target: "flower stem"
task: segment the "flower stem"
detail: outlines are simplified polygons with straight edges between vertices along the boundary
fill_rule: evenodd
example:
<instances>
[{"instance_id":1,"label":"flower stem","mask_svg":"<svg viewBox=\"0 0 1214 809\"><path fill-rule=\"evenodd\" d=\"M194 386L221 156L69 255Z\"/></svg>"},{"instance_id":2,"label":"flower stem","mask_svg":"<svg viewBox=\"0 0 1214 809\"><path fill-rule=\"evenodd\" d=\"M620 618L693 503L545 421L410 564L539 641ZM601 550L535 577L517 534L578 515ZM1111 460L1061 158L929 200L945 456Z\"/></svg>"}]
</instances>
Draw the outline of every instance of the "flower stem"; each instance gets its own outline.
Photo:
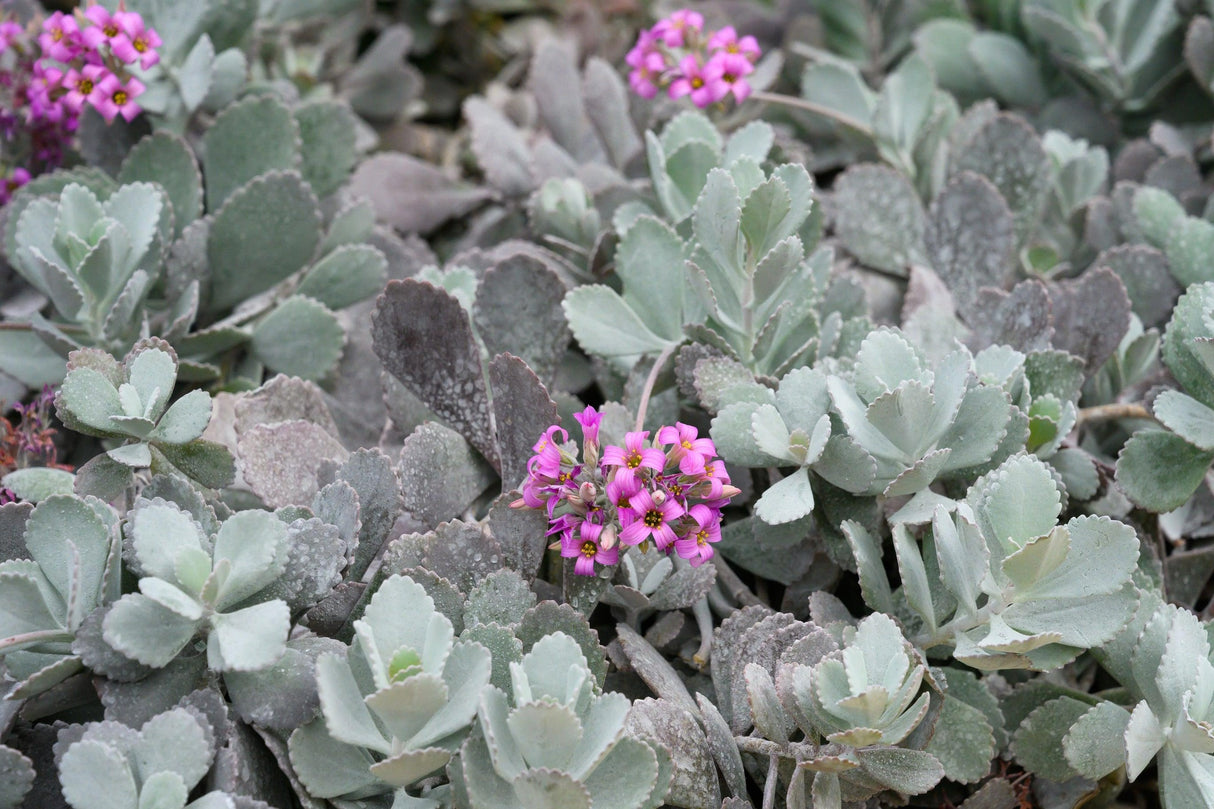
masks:
<instances>
[{"instance_id":1,"label":"flower stem","mask_svg":"<svg viewBox=\"0 0 1214 809\"><path fill-rule=\"evenodd\" d=\"M784 94L756 91L751 94L750 99L763 102L783 105L787 107L804 110L831 119L870 138L874 135L872 128L867 124L846 114L808 100Z\"/></svg>"},{"instance_id":2,"label":"flower stem","mask_svg":"<svg viewBox=\"0 0 1214 809\"><path fill-rule=\"evenodd\" d=\"M650 399L659 374L679 344L675 343L663 349L654 362L644 385L638 407L635 425L636 432L642 430Z\"/></svg>"},{"instance_id":3,"label":"flower stem","mask_svg":"<svg viewBox=\"0 0 1214 809\"><path fill-rule=\"evenodd\" d=\"M767 775L764 785L764 792L763 796L762 809L774 809L776 796L776 790L778 782L778 763L779 759L777 755L773 754L769 756L769 763Z\"/></svg>"},{"instance_id":4,"label":"flower stem","mask_svg":"<svg viewBox=\"0 0 1214 809\"><path fill-rule=\"evenodd\" d=\"M712 561L717 570L718 582L725 588L730 596L738 603L743 606L749 606L763 603L741 580L724 559L714 553Z\"/></svg>"},{"instance_id":5,"label":"flower stem","mask_svg":"<svg viewBox=\"0 0 1214 809\"><path fill-rule=\"evenodd\" d=\"M1076 428L1083 426L1089 422L1101 422L1129 418L1154 420L1152 414L1140 403L1114 403L1080 409L1077 416Z\"/></svg>"},{"instance_id":6,"label":"flower stem","mask_svg":"<svg viewBox=\"0 0 1214 809\"><path fill-rule=\"evenodd\" d=\"M713 622L707 596L700 598L693 607L693 612L701 638L700 646L692 658L693 663L702 670L706 669L711 657L713 637Z\"/></svg>"}]
</instances>

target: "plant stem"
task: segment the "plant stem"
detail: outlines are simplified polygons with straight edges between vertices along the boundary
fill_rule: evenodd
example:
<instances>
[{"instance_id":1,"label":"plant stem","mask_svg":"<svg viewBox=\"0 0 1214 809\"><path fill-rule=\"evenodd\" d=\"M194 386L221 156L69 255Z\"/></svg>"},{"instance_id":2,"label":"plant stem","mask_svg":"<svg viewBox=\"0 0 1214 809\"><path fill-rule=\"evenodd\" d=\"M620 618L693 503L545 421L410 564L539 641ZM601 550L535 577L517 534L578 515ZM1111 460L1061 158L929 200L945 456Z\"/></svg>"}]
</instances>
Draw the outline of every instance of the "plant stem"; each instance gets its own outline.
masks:
<instances>
[{"instance_id":1,"label":"plant stem","mask_svg":"<svg viewBox=\"0 0 1214 809\"><path fill-rule=\"evenodd\" d=\"M773 754L769 756L769 763L767 775L764 785L764 792L763 796L762 809L774 809L778 779L778 756Z\"/></svg>"},{"instance_id":2,"label":"plant stem","mask_svg":"<svg viewBox=\"0 0 1214 809\"><path fill-rule=\"evenodd\" d=\"M635 427L636 432L642 430L650 399L658 377L662 369L679 344L675 344L665 347L655 360L644 385L638 406Z\"/></svg>"},{"instance_id":3,"label":"plant stem","mask_svg":"<svg viewBox=\"0 0 1214 809\"><path fill-rule=\"evenodd\" d=\"M1077 416L1076 429L1090 422L1099 422L1130 418L1153 420L1153 415L1140 403L1114 403L1080 409Z\"/></svg>"},{"instance_id":4,"label":"plant stem","mask_svg":"<svg viewBox=\"0 0 1214 809\"><path fill-rule=\"evenodd\" d=\"M731 597L742 606L749 606L763 603L741 580L724 559L715 553L712 558L712 562L717 569L718 582L721 583Z\"/></svg>"},{"instance_id":5,"label":"plant stem","mask_svg":"<svg viewBox=\"0 0 1214 809\"><path fill-rule=\"evenodd\" d=\"M713 641L713 622L708 600L708 595L700 599L693 607L693 612L701 638L700 646L693 656L692 661L699 669L704 670L710 661Z\"/></svg>"},{"instance_id":6,"label":"plant stem","mask_svg":"<svg viewBox=\"0 0 1214 809\"><path fill-rule=\"evenodd\" d=\"M873 134L872 128L867 124L846 114L808 100L784 94L756 91L751 94L751 99L763 102L783 105L792 108L804 110L825 117L872 138Z\"/></svg>"}]
</instances>

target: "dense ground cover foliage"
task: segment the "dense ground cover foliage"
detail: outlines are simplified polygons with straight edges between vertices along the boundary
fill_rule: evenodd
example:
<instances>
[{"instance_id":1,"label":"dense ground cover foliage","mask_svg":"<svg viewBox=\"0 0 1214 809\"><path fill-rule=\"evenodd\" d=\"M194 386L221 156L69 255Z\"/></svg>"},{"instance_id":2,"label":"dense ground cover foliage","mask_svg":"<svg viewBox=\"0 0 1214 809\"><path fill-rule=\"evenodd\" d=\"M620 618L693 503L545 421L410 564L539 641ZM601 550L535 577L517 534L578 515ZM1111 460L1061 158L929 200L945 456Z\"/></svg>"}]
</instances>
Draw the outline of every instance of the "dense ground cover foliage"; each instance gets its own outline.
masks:
<instances>
[{"instance_id":1,"label":"dense ground cover foliage","mask_svg":"<svg viewBox=\"0 0 1214 809\"><path fill-rule=\"evenodd\" d=\"M558 809L1214 807L1214 477L1214 152L1214 6L1153 0L892 0L663 3L517 0L132 0L52 7L14 0L0 29L0 695L0 809Z\"/></svg>"}]
</instances>

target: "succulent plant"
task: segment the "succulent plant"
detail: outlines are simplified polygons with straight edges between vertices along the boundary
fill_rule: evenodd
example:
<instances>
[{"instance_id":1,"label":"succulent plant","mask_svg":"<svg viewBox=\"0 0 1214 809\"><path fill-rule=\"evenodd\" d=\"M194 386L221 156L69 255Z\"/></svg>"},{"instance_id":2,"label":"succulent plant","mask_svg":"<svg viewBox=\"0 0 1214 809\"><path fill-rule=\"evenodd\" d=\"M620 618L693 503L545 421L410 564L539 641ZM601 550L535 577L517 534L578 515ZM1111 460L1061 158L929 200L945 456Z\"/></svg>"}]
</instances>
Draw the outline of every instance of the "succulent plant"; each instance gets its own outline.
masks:
<instances>
[{"instance_id":1,"label":"succulent plant","mask_svg":"<svg viewBox=\"0 0 1214 809\"><path fill-rule=\"evenodd\" d=\"M465 788L474 805L513 807L549 806L574 807L581 806L660 807L669 785L662 777L658 756L650 745L624 734L629 701L624 695L601 692L577 642L560 631L536 643L520 662L511 665L512 694L508 695L493 687L483 693L478 711L480 732L465 741L460 758ZM627 771L627 780L617 777Z\"/></svg>"},{"instance_id":2,"label":"succulent plant","mask_svg":"<svg viewBox=\"0 0 1214 809\"><path fill-rule=\"evenodd\" d=\"M795 767L785 776L789 801L830 801L829 796L857 801L887 789L907 796L927 792L946 772L933 754L910 746L900 746L928 715L930 694L921 690L928 667L888 616L875 613L859 623L851 640L840 649L826 641L820 629L814 643L806 642L806 650L814 648L819 659L811 664L786 662L778 666L776 680L764 666L752 662L745 666L746 691L758 736L736 738L742 750L791 759ZM804 741L792 741L799 732Z\"/></svg>"},{"instance_id":3,"label":"succulent plant","mask_svg":"<svg viewBox=\"0 0 1214 809\"><path fill-rule=\"evenodd\" d=\"M492 663L489 651L479 643L455 639L451 620L438 611L423 587L404 575L386 578L370 601L362 619L354 622L355 638L346 655L323 654L316 663L322 717L292 732L289 743L292 766L311 795L318 798L357 799L396 791L397 802L410 800L404 790L446 766L469 731L482 692L488 687Z\"/></svg>"},{"instance_id":4,"label":"succulent plant","mask_svg":"<svg viewBox=\"0 0 1214 809\"><path fill-rule=\"evenodd\" d=\"M147 666L159 668L168 664L199 634L206 636L207 664L214 671L253 671L269 667L282 656L290 625L290 611L274 589L287 567L290 554L288 527L269 512L243 511L225 519L212 536L192 516L176 505L162 500L140 500L132 510L128 522L133 567L140 573L139 593L129 593L117 601L103 620L103 637L115 650Z\"/></svg>"},{"instance_id":5,"label":"succulent plant","mask_svg":"<svg viewBox=\"0 0 1214 809\"><path fill-rule=\"evenodd\" d=\"M1165 429L1146 429L1136 432L1125 445L1117 462L1117 479L1132 502L1154 511L1169 511L1182 505L1201 484L1214 457L1214 409L1214 357L1208 349L1212 332L1208 322L1209 312L1214 303L1214 283L1207 282L1191 286L1178 302L1164 337L1163 348L1164 363L1187 392L1166 389L1157 396L1152 405L1155 417Z\"/></svg>"},{"instance_id":6,"label":"succulent plant","mask_svg":"<svg viewBox=\"0 0 1214 809\"><path fill-rule=\"evenodd\" d=\"M315 101L292 108L271 95L227 105L201 139L205 171L200 173L194 150L181 138L165 133L151 134L132 146L116 173L117 179L74 171L48 175L25 188L9 208L5 248L11 263L28 283L54 305L58 317L50 321L35 310L27 317L29 331L5 332L6 346L28 354L5 370L29 385L60 381L63 371L61 356L84 346L122 353L148 334L164 338L182 359L182 377L195 381L220 379L234 349L242 347L257 358L251 376L258 385L262 367L315 379L330 372L340 356L346 337L332 309L345 307L378 291L386 279L386 261L379 249L367 243L375 225L369 203L340 200L322 214L318 197L327 199L343 185L359 156L349 109L337 101Z\"/></svg>"},{"instance_id":7,"label":"succulent plant","mask_svg":"<svg viewBox=\"0 0 1214 809\"><path fill-rule=\"evenodd\" d=\"M857 353L855 366L849 377L833 376L826 380L831 402L849 436L851 454L872 471L867 493L889 496L922 493L919 499L905 507L907 516L936 497L927 487L933 480L969 476L973 469L993 465L1022 445L1009 395L1000 388L983 384L975 375L974 359L965 349L949 354L933 368L928 368L911 345L897 331L877 330L866 337Z\"/></svg>"},{"instance_id":8,"label":"succulent plant","mask_svg":"<svg viewBox=\"0 0 1214 809\"><path fill-rule=\"evenodd\" d=\"M894 614L912 614L921 627L912 640L925 650L942 643L953 643L952 657L977 669L1024 668L1049 670L1072 660L1084 649L1096 647L1112 638L1132 616L1139 596L1131 580L1138 558L1137 540L1132 529L1107 517L1077 516L1060 526L1055 522L1061 511L1061 494L1049 467L1032 456L1016 455L977 480L951 514L944 504L936 506L931 521L931 532L918 544L906 524L893 525L893 540L903 586L894 592L881 565L881 550L866 529L853 521L842 525L855 554L865 598L875 609Z\"/></svg>"},{"instance_id":9,"label":"succulent plant","mask_svg":"<svg viewBox=\"0 0 1214 809\"><path fill-rule=\"evenodd\" d=\"M32 510L15 506L5 507L24 522L20 543L11 556L0 563L3 603L0 607L0 657L9 676L19 683L11 693L15 699L41 693L84 669L80 656L71 649L76 632L90 612L119 597L121 545L117 529L117 514L109 507L93 498L84 499L69 495L55 495L44 500Z\"/></svg>"},{"instance_id":10,"label":"succulent plant","mask_svg":"<svg viewBox=\"0 0 1214 809\"><path fill-rule=\"evenodd\" d=\"M139 342L119 364L109 353L95 349L79 349L70 354L70 369L56 397L56 412L65 425L77 432L125 442L93 460L81 470L85 486L110 499L131 484L134 470L151 467L153 472L178 470L207 487L217 488L231 483L234 472L232 457L222 446L200 438L211 418L212 398L206 391L194 390L169 405L177 381L179 364L175 351L162 340L150 339Z\"/></svg>"},{"instance_id":11,"label":"succulent plant","mask_svg":"<svg viewBox=\"0 0 1214 809\"><path fill-rule=\"evenodd\" d=\"M138 730L115 721L97 722L64 731L60 740L65 746L59 768L64 797L73 809L137 809L153 806L169 809L238 809L233 796L214 790L188 803L189 795L210 769L216 750L214 731L206 718L189 708L177 707L152 717Z\"/></svg>"}]
</instances>

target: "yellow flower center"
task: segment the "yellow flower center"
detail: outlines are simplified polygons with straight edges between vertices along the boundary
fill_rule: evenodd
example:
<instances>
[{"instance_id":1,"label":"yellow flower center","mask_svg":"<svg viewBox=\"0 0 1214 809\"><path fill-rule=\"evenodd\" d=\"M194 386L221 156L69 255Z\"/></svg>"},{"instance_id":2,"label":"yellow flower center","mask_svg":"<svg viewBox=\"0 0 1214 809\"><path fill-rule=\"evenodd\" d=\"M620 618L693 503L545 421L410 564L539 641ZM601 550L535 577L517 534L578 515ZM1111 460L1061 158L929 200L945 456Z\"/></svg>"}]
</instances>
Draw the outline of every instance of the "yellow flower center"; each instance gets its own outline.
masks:
<instances>
[{"instance_id":1,"label":"yellow flower center","mask_svg":"<svg viewBox=\"0 0 1214 809\"><path fill-rule=\"evenodd\" d=\"M593 559L597 552L597 547L593 542L587 541L581 545L581 554L587 558Z\"/></svg>"},{"instance_id":2,"label":"yellow flower center","mask_svg":"<svg viewBox=\"0 0 1214 809\"><path fill-rule=\"evenodd\" d=\"M642 464L642 454L638 451L633 451L626 457L626 464L629 469L636 469Z\"/></svg>"},{"instance_id":3,"label":"yellow flower center","mask_svg":"<svg viewBox=\"0 0 1214 809\"><path fill-rule=\"evenodd\" d=\"M115 93L113 97L113 101L120 106L125 104L128 99L128 95L125 90L120 90Z\"/></svg>"},{"instance_id":4,"label":"yellow flower center","mask_svg":"<svg viewBox=\"0 0 1214 809\"><path fill-rule=\"evenodd\" d=\"M119 32L118 27L112 23L103 27L103 31L108 38L112 38L116 36Z\"/></svg>"},{"instance_id":5,"label":"yellow flower center","mask_svg":"<svg viewBox=\"0 0 1214 809\"><path fill-rule=\"evenodd\" d=\"M134 39L133 46L137 52L142 53L148 49L148 41L143 37L141 36Z\"/></svg>"},{"instance_id":6,"label":"yellow flower center","mask_svg":"<svg viewBox=\"0 0 1214 809\"><path fill-rule=\"evenodd\" d=\"M704 86L704 82L702 78L698 77L695 77L690 80L691 85L694 89L698 89Z\"/></svg>"},{"instance_id":7,"label":"yellow flower center","mask_svg":"<svg viewBox=\"0 0 1214 809\"><path fill-rule=\"evenodd\" d=\"M702 529L695 535L697 544L699 546L705 546L708 542L708 535L706 530Z\"/></svg>"},{"instance_id":8,"label":"yellow flower center","mask_svg":"<svg viewBox=\"0 0 1214 809\"><path fill-rule=\"evenodd\" d=\"M659 510L648 510L643 518L643 522L646 527L651 529L655 529L661 526L664 520L664 515Z\"/></svg>"},{"instance_id":9,"label":"yellow flower center","mask_svg":"<svg viewBox=\"0 0 1214 809\"><path fill-rule=\"evenodd\" d=\"M77 81L77 88L80 93L86 95L90 94L93 89L93 84L92 80L83 77Z\"/></svg>"}]
</instances>

